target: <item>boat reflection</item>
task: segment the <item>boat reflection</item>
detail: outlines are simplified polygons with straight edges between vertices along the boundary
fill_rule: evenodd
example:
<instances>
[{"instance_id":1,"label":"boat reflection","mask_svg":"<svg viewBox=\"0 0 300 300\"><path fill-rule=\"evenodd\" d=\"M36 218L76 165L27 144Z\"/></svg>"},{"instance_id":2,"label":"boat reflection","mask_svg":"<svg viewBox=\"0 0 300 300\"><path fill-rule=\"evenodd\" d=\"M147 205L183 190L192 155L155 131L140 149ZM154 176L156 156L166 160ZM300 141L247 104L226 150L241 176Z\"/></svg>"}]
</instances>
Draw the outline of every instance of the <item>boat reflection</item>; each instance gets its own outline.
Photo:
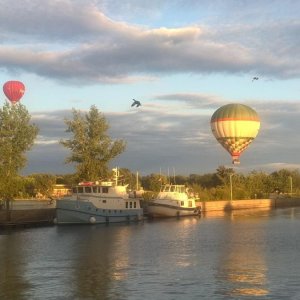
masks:
<instances>
[{"instance_id":1,"label":"boat reflection","mask_svg":"<svg viewBox=\"0 0 300 300\"><path fill-rule=\"evenodd\" d=\"M78 299L100 299L117 298L121 297L119 288L127 279L129 270L132 268L132 262L129 261L132 252L136 250L130 248L133 230L130 226L115 226L111 225L108 228L102 225L94 226L89 228L85 227L86 233L84 240L82 240L82 234L78 235L81 239L77 245L82 244L76 249L72 250L77 252L73 259L73 264L74 276L75 281L73 298Z\"/></svg>"}]
</instances>

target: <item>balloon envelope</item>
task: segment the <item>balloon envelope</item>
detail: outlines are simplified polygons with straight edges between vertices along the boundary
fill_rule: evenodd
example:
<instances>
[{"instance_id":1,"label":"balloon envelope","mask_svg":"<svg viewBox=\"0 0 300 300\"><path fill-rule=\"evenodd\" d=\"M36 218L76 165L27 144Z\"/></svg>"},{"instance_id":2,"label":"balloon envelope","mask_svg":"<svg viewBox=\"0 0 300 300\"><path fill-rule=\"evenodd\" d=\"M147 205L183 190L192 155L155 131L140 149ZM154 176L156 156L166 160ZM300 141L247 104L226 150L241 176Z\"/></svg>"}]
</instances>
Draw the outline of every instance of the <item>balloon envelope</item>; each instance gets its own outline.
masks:
<instances>
[{"instance_id":1,"label":"balloon envelope","mask_svg":"<svg viewBox=\"0 0 300 300\"><path fill-rule=\"evenodd\" d=\"M7 81L3 86L3 91L4 93L8 99L10 101L14 104L20 100L23 95L25 91L25 87L23 83L19 81Z\"/></svg>"},{"instance_id":2,"label":"balloon envelope","mask_svg":"<svg viewBox=\"0 0 300 300\"><path fill-rule=\"evenodd\" d=\"M255 110L248 106L241 104L228 104L221 107L215 111L211 118L211 128L214 135L218 141L231 155L233 164L238 164L240 155L249 145L254 139L257 135L260 127L260 122L259 117Z\"/></svg>"}]
</instances>

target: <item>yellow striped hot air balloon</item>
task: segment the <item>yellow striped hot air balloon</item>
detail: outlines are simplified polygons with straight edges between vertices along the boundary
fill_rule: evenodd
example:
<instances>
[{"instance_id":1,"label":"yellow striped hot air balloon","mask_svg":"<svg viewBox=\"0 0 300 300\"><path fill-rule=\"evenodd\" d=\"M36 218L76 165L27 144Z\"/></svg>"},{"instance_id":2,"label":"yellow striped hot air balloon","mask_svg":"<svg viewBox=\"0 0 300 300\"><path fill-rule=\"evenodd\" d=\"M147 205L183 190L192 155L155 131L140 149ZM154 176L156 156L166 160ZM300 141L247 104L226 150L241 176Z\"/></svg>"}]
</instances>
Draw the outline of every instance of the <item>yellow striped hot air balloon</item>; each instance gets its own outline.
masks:
<instances>
[{"instance_id":1,"label":"yellow striped hot air balloon","mask_svg":"<svg viewBox=\"0 0 300 300\"><path fill-rule=\"evenodd\" d=\"M228 104L221 107L215 111L211 118L211 128L213 133L215 137L222 146L229 152L232 157L232 164L240 164L239 158L241 154L249 145L254 139L257 135L260 127L260 122L259 117L255 110L248 106L241 104Z\"/></svg>"}]
</instances>

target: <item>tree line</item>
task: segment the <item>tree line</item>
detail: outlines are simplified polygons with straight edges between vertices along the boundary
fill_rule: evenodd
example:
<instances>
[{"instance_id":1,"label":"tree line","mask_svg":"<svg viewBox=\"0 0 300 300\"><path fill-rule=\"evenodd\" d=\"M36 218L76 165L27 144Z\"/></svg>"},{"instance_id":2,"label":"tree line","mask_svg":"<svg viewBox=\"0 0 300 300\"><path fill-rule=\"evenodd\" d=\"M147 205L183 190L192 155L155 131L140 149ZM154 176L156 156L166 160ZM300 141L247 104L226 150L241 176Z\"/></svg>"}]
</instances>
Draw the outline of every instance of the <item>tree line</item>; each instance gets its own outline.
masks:
<instances>
[{"instance_id":1,"label":"tree line","mask_svg":"<svg viewBox=\"0 0 300 300\"><path fill-rule=\"evenodd\" d=\"M66 130L69 134L69 139L61 140L60 144L70 150L70 155L66 158L66 162L75 165L75 173L65 175L56 175L44 173L21 176L20 172L26 165L26 154L33 146L39 131L38 127L31 122L31 117L25 106L19 103L12 105L6 102L0 110L0 199L8 201L18 198L34 197L40 194L51 198L54 184L64 184L70 186L82 181L94 181L108 178L113 175L109 169L109 163L126 149L126 142L122 140L112 139L108 134L109 125L103 114L93 105L87 113L72 109L72 119L65 119ZM270 193L299 194L300 184L300 175L298 170L291 170L283 169L269 174L261 171L253 171L248 174L237 173L234 169L221 166L215 172L206 174L191 174L187 176L178 175L171 177L160 174L152 174L141 176L137 183L136 174L126 168L120 169L121 178L128 186L132 190L143 188L146 196L158 192L163 184L169 183L184 184L198 198L203 201L229 199L231 192L234 199L268 198Z\"/></svg>"},{"instance_id":2,"label":"tree line","mask_svg":"<svg viewBox=\"0 0 300 300\"><path fill-rule=\"evenodd\" d=\"M269 198L271 194L278 195L283 194L286 196L295 196L300 195L300 174L299 170L293 170L283 169L269 173L254 170L246 174L235 172L234 169L221 166L215 172L203 174L178 175L171 177L157 173L141 176L137 179L137 174L126 168L120 168L120 179L123 183L128 185L128 189L133 191L143 189L145 194L144 198L149 199L157 194L163 185L168 183L185 185L190 193L201 201L226 200L230 199L231 191L231 187L233 199L260 199ZM20 176L18 183L18 193L13 196L16 198L31 198L40 195L50 198L53 193L53 189L56 184L61 184L71 188L74 185L78 184L78 176L75 174L45 174L33 174L26 176Z\"/></svg>"},{"instance_id":3,"label":"tree line","mask_svg":"<svg viewBox=\"0 0 300 300\"><path fill-rule=\"evenodd\" d=\"M283 169L269 173L261 171L254 170L246 174L236 172L233 168L227 168L224 166L219 166L214 173L198 174L191 174L187 176L179 175L171 177L156 173L150 174L145 176L141 176L140 180L140 184L146 192L153 193L157 193L163 184L171 183L176 184L184 184L193 195L201 201L220 200L226 200L230 199L232 188L232 195L233 199L260 199L269 198L271 194L278 195L283 194L286 196L295 196L300 194L300 173L298 169L293 170ZM136 189L136 179L135 174L130 173L127 169L121 169L121 173L131 189Z\"/></svg>"}]
</instances>

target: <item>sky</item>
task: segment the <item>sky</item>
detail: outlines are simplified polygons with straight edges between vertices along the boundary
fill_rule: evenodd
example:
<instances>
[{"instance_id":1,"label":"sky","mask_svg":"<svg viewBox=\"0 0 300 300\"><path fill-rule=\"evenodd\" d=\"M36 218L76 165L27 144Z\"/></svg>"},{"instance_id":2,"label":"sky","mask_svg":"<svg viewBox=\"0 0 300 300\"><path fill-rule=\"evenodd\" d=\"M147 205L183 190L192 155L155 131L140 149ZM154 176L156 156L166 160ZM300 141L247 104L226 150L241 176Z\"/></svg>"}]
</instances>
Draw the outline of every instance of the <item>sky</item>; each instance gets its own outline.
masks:
<instances>
[{"instance_id":1,"label":"sky","mask_svg":"<svg viewBox=\"0 0 300 300\"><path fill-rule=\"evenodd\" d=\"M111 162L111 167L118 166L142 174L175 172L182 175L213 173L220 166L231 167L231 157L211 134L210 119L215 110L228 103L239 103L247 105L256 110L261 120L261 127L257 137L241 157L241 164L234 169L238 172L264 171L271 172L284 168L295 170L300 167L300 22L299 18L300 2L296 0L226 0L127 0L14 0L0 0L0 81L3 85L7 80L19 80L25 84L26 90L21 102L28 110L40 131L33 148L27 153L28 162L23 174L46 173L61 174L74 172L74 166L64 162L70 152L58 142L71 137L66 131L65 119L70 119L72 108L87 113L93 104L103 113L109 124L109 134L114 139L123 139L127 144L125 152ZM139 108L131 107L133 97L143 104ZM3 93L1 106L7 101ZM252 77L260 77L253 82Z\"/></svg>"}]
</instances>

